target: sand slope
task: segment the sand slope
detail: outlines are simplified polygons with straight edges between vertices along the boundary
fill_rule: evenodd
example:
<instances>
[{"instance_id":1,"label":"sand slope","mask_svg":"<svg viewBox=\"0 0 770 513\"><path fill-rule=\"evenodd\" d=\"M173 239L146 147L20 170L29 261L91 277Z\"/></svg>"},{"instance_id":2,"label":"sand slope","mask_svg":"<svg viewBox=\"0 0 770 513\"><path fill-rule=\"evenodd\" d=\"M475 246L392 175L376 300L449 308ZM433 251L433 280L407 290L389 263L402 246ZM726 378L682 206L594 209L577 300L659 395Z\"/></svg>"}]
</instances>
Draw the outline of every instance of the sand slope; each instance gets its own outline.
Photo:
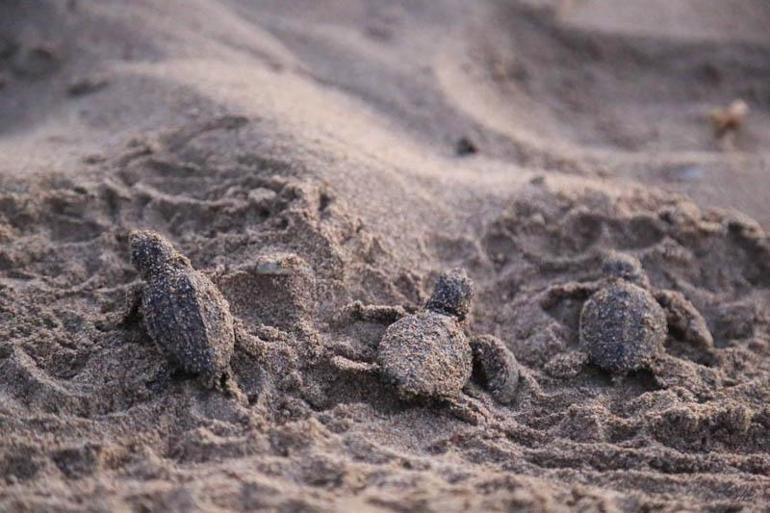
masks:
<instances>
[{"instance_id":1,"label":"sand slope","mask_svg":"<svg viewBox=\"0 0 770 513\"><path fill-rule=\"evenodd\" d=\"M770 8L761 0L741 0L732 10L715 1L627 2L459 1L276 0L84 2L10 0L0 5L0 511L766 511L770 500L770 258L768 189L770 120ZM496 404L476 376L466 390L489 412L486 426L457 419L441 404L404 402L374 376L340 370L329 363L335 354L371 361L385 327L339 314L351 300L416 308L424 303L440 270L464 266L478 287L469 332L498 335L523 365L518 395L511 406ZM127 232L137 226L161 231L222 289L245 332L232 365L248 405L202 389L191 379L162 380L164 361L137 321L116 325L127 286L138 278L128 259ZM619 379L581 362L576 352L581 297L554 293L597 278L602 253L615 248L639 257L655 287L681 291L703 315L714 338L713 346L691 344L674 328L653 368ZM705 115L738 97L752 106L747 123L727 145L714 139ZM465 136L479 152L461 157L455 150Z\"/></svg>"}]
</instances>

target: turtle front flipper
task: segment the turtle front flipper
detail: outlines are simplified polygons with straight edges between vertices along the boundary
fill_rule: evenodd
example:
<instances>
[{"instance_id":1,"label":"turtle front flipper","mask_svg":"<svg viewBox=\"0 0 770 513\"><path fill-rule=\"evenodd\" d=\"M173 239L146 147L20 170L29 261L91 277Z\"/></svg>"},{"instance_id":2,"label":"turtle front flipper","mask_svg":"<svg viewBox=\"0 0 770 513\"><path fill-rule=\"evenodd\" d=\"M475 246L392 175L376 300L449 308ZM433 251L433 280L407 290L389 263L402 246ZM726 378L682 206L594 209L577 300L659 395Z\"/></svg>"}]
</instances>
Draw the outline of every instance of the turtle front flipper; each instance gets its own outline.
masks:
<instances>
[{"instance_id":1,"label":"turtle front flipper","mask_svg":"<svg viewBox=\"0 0 770 513\"><path fill-rule=\"evenodd\" d=\"M519 378L519 366L513 354L499 338L489 335L475 336L469 341L473 352L474 367L480 375L485 387L495 400L503 404L510 404L516 396Z\"/></svg>"},{"instance_id":2,"label":"turtle front flipper","mask_svg":"<svg viewBox=\"0 0 770 513\"><path fill-rule=\"evenodd\" d=\"M97 328L103 331L109 331L114 329L123 328L140 320L141 316L141 302L143 286L143 282L134 282L112 290L120 291L122 288L124 293L123 302L116 310L109 313L102 319L97 322Z\"/></svg>"},{"instance_id":3,"label":"turtle front flipper","mask_svg":"<svg viewBox=\"0 0 770 513\"><path fill-rule=\"evenodd\" d=\"M143 283L139 282L134 282L136 283L129 284L126 290L123 310L120 314L118 325L121 326L131 323L139 319L141 315L142 292L144 287Z\"/></svg>"},{"instance_id":4,"label":"turtle front flipper","mask_svg":"<svg viewBox=\"0 0 770 513\"><path fill-rule=\"evenodd\" d=\"M407 310L402 306L398 305L394 306L388 305L365 305L360 301L356 301L345 306L338 315L337 321L341 323L343 319L348 320L377 323L388 325L394 323L408 314Z\"/></svg>"},{"instance_id":5,"label":"turtle front flipper","mask_svg":"<svg viewBox=\"0 0 770 513\"><path fill-rule=\"evenodd\" d=\"M540 294L540 305L544 310L549 310L555 307L565 300L576 300L583 301L587 299L601 288L602 282L598 281L590 282L578 282L573 281L569 282L552 285Z\"/></svg>"},{"instance_id":6,"label":"turtle front flipper","mask_svg":"<svg viewBox=\"0 0 770 513\"><path fill-rule=\"evenodd\" d=\"M655 293L655 298L665 311L669 330L671 334L697 348L711 352L714 348L713 337L704 318L691 302L680 292L671 290L660 290Z\"/></svg>"},{"instance_id":7,"label":"turtle front flipper","mask_svg":"<svg viewBox=\"0 0 770 513\"><path fill-rule=\"evenodd\" d=\"M375 363L359 361L347 358L346 356L336 355L330 358L331 365L338 370L358 374L372 374L380 372L380 366Z\"/></svg>"}]
</instances>

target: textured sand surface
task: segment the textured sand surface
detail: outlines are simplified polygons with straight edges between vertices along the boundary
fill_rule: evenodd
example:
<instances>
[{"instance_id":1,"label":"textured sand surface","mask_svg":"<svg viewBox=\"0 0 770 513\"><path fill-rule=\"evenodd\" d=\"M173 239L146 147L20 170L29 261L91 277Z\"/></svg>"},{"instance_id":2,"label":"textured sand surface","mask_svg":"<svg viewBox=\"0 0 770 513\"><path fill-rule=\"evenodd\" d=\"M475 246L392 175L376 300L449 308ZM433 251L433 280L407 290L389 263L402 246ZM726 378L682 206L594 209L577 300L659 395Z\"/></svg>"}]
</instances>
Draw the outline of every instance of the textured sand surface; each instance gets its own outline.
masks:
<instances>
[{"instance_id":1,"label":"textured sand surface","mask_svg":"<svg viewBox=\"0 0 770 513\"><path fill-rule=\"evenodd\" d=\"M0 3L0 511L63 512L245 511L328 512L482 511L693 512L770 511L770 243L770 7L766 0L599 0L545 1L381 0L7 0ZM495 402L476 373L464 391L487 413L487 422L473 426L436 401L404 401L375 374L333 365L335 355L373 363L386 323L356 321L344 311L352 301L418 310L427 299L440 271L464 267L477 286L468 334L498 336L522 365L516 397L508 406ZM231 364L247 404L205 389L192 379L161 380L166 362L137 319L115 324L137 274L129 259L128 231L148 227L163 234L222 290L242 331ZM704 317L714 343L693 343L684 325L670 323L664 351L648 368L620 378L587 364L577 344L583 285L599 279L601 258L611 248L639 257L655 289L681 292ZM707 115L739 98L752 109L740 130L717 141Z\"/></svg>"}]
</instances>

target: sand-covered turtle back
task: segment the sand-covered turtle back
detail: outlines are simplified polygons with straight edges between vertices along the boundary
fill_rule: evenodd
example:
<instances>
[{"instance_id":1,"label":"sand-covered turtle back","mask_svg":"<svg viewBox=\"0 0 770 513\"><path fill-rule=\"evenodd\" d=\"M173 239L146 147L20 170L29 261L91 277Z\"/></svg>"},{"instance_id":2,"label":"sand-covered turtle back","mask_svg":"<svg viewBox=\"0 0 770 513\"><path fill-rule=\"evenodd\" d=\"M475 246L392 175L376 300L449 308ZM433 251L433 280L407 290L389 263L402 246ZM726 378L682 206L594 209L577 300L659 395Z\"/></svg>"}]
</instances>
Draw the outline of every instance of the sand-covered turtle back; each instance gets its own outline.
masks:
<instances>
[{"instance_id":1,"label":"sand-covered turtle back","mask_svg":"<svg viewBox=\"0 0 770 513\"><path fill-rule=\"evenodd\" d=\"M661 349L667 333L666 314L648 291L627 281L617 279L598 291L584 304L580 319L580 348L587 353L592 363L608 371L623 373L640 369L648 365L652 359Z\"/></svg>"},{"instance_id":2,"label":"sand-covered turtle back","mask_svg":"<svg viewBox=\"0 0 770 513\"><path fill-rule=\"evenodd\" d=\"M428 310L414 315L407 316L389 326L380 342L378 359L385 380L395 385L400 395L404 397L452 397L458 394L470 377L472 370L472 353L468 340L455 318Z\"/></svg>"},{"instance_id":3,"label":"sand-covered turtle back","mask_svg":"<svg viewBox=\"0 0 770 513\"><path fill-rule=\"evenodd\" d=\"M130 235L130 241L132 260L146 281L142 295L142 308L145 326L148 333L172 364L187 373L199 375L205 383L212 385L228 371L234 345L234 322L227 302L214 284L204 275L193 268L188 259L177 252L170 243L157 233L150 231L133 231Z\"/></svg>"}]
</instances>

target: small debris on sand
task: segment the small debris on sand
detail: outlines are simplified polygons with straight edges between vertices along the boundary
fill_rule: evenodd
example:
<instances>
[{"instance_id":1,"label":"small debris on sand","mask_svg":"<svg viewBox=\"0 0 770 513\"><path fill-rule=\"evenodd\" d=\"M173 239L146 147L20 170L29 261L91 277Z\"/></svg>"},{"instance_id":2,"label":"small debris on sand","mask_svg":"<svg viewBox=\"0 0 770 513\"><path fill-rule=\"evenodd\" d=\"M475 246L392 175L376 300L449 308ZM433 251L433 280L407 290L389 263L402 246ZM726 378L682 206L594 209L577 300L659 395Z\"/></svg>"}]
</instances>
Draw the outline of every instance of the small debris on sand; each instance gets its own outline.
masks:
<instances>
[{"instance_id":1,"label":"small debris on sand","mask_svg":"<svg viewBox=\"0 0 770 513\"><path fill-rule=\"evenodd\" d=\"M750 110L748 104L744 101L740 99L736 99L727 106L714 109L709 114L709 120L711 121L714 131L716 137L721 139L730 133L736 131L742 127Z\"/></svg>"},{"instance_id":2,"label":"small debris on sand","mask_svg":"<svg viewBox=\"0 0 770 513\"><path fill-rule=\"evenodd\" d=\"M103 89L109 84L109 80L105 76L94 75L73 80L68 87L67 91L69 95L74 97L81 96L97 92L102 89Z\"/></svg>"},{"instance_id":3,"label":"small debris on sand","mask_svg":"<svg viewBox=\"0 0 770 513\"><path fill-rule=\"evenodd\" d=\"M478 148L476 144L469 138L464 136L458 140L456 144L455 151L458 156L465 156L472 155L478 153Z\"/></svg>"}]
</instances>

